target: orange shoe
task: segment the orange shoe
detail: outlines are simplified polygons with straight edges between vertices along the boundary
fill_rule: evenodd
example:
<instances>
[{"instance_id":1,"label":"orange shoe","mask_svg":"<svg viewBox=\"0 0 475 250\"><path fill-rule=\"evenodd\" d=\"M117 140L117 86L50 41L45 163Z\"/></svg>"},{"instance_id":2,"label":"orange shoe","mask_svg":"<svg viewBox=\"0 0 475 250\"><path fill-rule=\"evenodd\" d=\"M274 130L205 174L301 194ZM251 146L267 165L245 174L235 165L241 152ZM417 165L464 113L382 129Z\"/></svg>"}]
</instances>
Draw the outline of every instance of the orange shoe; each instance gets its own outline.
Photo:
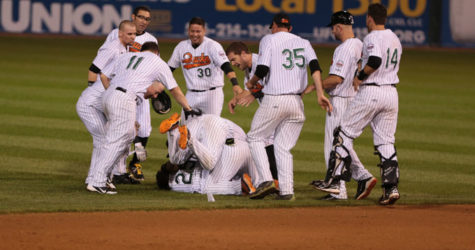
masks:
<instances>
[{"instance_id":1,"label":"orange shoe","mask_svg":"<svg viewBox=\"0 0 475 250\"><path fill-rule=\"evenodd\" d=\"M278 189L279 191L279 181L278 180L274 180L274 182L277 190Z\"/></svg>"},{"instance_id":2,"label":"orange shoe","mask_svg":"<svg viewBox=\"0 0 475 250\"><path fill-rule=\"evenodd\" d=\"M186 126L187 125L183 125L178 127L180 133L179 144L180 148L182 149L186 149L188 140L188 130Z\"/></svg>"},{"instance_id":3,"label":"orange shoe","mask_svg":"<svg viewBox=\"0 0 475 250\"><path fill-rule=\"evenodd\" d=\"M243 194L251 194L255 192L256 190L257 189L253 186L251 178L247 173L244 173L241 180Z\"/></svg>"},{"instance_id":4,"label":"orange shoe","mask_svg":"<svg viewBox=\"0 0 475 250\"><path fill-rule=\"evenodd\" d=\"M174 113L171 117L162 121L159 128L160 132L161 133L163 134L167 132L175 126L178 125L179 121L180 121L181 117L178 113Z\"/></svg>"}]
</instances>

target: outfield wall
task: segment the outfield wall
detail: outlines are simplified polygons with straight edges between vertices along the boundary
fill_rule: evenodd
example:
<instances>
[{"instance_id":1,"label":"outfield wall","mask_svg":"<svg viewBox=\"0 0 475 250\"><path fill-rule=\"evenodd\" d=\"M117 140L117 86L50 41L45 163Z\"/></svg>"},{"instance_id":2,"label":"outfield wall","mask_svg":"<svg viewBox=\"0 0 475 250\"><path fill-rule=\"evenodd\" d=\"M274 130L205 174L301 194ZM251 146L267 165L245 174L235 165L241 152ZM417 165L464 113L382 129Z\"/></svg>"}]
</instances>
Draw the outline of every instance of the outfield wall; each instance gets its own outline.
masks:
<instances>
[{"instance_id":1,"label":"outfield wall","mask_svg":"<svg viewBox=\"0 0 475 250\"><path fill-rule=\"evenodd\" d=\"M221 40L258 40L269 31L268 27L273 15L281 10L289 14L294 28L293 32L315 43L331 43L336 42L331 34L331 28L326 27L333 12L344 9L349 10L355 17L355 35L361 39L367 34L365 19L367 7L371 2L381 2L387 6L389 15L387 26L396 32L404 45L417 46L433 44L429 37L430 27L434 25L434 18L430 18L430 8L435 4L442 5L442 18L435 18L441 22L436 30L441 36L436 43L448 46L461 46L475 42L475 34L469 25L459 25L465 23L471 23L466 10L475 5L475 1L465 0L357 0L200 0L132 0L110 1L48 0L2 0L0 7L0 32L19 33L52 34L106 35L124 19L129 19L134 7L147 4L152 10L152 22L148 30L159 37L174 38L186 38L186 24L192 16L202 16L207 22L207 36Z\"/></svg>"}]
</instances>

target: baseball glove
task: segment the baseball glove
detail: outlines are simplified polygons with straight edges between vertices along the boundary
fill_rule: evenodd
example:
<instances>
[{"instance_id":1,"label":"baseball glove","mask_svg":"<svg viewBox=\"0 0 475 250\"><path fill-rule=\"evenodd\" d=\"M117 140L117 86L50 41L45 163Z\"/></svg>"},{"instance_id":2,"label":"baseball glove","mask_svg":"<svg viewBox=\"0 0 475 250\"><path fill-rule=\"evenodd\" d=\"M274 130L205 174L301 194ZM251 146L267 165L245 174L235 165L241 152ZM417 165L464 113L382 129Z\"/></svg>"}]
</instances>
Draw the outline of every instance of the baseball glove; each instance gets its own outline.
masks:
<instances>
[{"instance_id":1,"label":"baseball glove","mask_svg":"<svg viewBox=\"0 0 475 250\"><path fill-rule=\"evenodd\" d=\"M164 114L168 113L171 109L172 105L171 100L168 94L164 91L162 91L162 92L158 94L157 98L152 98L152 106L156 113L157 112L159 114Z\"/></svg>"}]
</instances>

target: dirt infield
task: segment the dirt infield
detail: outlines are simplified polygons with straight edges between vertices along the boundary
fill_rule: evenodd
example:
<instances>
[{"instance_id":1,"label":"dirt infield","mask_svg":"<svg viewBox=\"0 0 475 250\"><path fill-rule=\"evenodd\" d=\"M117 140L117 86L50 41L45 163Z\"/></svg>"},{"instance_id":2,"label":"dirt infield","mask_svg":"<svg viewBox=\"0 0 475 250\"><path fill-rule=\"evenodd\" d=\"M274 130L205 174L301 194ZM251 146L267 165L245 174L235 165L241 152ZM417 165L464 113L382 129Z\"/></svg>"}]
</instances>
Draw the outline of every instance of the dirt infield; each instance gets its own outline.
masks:
<instances>
[{"instance_id":1,"label":"dirt infield","mask_svg":"<svg viewBox=\"0 0 475 250\"><path fill-rule=\"evenodd\" d=\"M336 207L316 208L212 210L103 212L85 213L8 214L0 215L0 249L358 249L473 249L475 244L475 205L445 205L441 206L350 207Z\"/></svg>"}]
</instances>

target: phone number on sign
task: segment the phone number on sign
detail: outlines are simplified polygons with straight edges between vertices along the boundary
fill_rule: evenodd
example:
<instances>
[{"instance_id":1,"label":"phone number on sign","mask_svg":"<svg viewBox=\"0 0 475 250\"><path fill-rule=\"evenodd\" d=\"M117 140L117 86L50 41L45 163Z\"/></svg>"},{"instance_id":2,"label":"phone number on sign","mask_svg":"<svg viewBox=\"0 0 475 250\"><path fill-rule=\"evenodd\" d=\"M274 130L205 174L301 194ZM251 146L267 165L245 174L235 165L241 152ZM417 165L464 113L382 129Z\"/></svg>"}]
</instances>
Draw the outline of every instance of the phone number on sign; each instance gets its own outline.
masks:
<instances>
[{"instance_id":1,"label":"phone number on sign","mask_svg":"<svg viewBox=\"0 0 475 250\"><path fill-rule=\"evenodd\" d=\"M262 38L265 34L270 34L270 30L268 25L258 24L249 24L245 25L229 23L218 23L213 27L207 25L206 31L206 35L215 37L220 38L250 38L254 39L258 38L258 39ZM186 35L188 28L186 24L185 31Z\"/></svg>"}]
</instances>

